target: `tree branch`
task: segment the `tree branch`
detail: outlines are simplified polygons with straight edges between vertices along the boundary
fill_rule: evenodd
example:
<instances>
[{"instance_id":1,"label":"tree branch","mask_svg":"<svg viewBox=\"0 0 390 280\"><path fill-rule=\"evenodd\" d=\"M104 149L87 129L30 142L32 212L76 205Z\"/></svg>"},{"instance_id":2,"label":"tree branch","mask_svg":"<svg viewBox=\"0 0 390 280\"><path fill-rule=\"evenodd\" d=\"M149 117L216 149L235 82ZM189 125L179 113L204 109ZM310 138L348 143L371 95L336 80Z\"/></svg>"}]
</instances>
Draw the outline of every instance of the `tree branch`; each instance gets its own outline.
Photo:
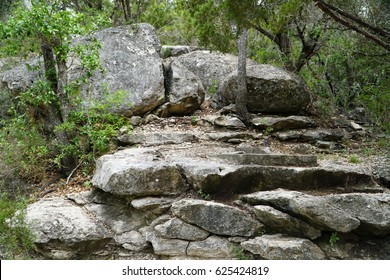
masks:
<instances>
[{"instance_id":1,"label":"tree branch","mask_svg":"<svg viewBox=\"0 0 390 280\"><path fill-rule=\"evenodd\" d=\"M349 21L338 15L338 13L332 10L328 7L326 3L320 0L314 0L315 4L325 13L327 14L337 22L353 30L369 39L387 50L390 50L390 44L384 41L373 34L368 32L365 30L349 22Z\"/></svg>"}]
</instances>

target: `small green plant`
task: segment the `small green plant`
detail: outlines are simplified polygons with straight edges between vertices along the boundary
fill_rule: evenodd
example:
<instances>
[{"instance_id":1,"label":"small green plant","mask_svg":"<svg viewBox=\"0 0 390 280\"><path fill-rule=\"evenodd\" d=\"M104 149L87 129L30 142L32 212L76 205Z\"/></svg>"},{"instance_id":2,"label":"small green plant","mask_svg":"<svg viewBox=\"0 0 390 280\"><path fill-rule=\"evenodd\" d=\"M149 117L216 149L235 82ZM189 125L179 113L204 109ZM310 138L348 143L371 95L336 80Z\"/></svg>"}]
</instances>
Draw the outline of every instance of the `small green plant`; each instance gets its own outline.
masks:
<instances>
[{"instance_id":1,"label":"small green plant","mask_svg":"<svg viewBox=\"0 0 390 280\"><path fill-rule=\"evenodd\" d=\"M199 121L197 116L191 116L191 123L192 125L196 125L198 122Z\"/></svg>"},{"instance_id":2,"label":"small green plant","mask_svg":"<svg viewBox=\"0 0 390 280\"><path fill-rule=\"evenodd\" d=\"M238 244L234 244L231 250L232 253L236 259L241 260L248 260L252 259L250 255L239 245Z\"/></svg>"},{"instance_id":3,"label":"small green plant","mask_svg":"<svg viewBox=\"0 0 390 280\"><path fill-rule=\"evenodd\" d=\"M328 243L329 241L329 244L332 248L336 242L340 240L340 239L337 232L333 232L330 237Z\"/></svg>"},{"instance_id":4,"label":"small green plant","mask_svg":"<svg viewBox=\"0 0 390 280\"><path fill-rule=\"evenodd\" d=\"M211 200L211 195L207 193L204 192L204 190L200 189L197 191L198 196L203 199L206 200Z\"/></svg>"},{"instance_id":5,"label":"small green plant","mask_svg":"<svg viewBox=\"0 0 390 280\"><path fill-rule=\"evenodd\" d=\"M264 130L264 136L268 136L273 132L273 128L269 126Z\"/></svg>"},{"instance_id":6,"label":"small green plant","mask_svg":"<svg viewBox=\"0 0 390 280\"><path fill-rule=\"evenodd\" d=\"M358 156L356 155L350 155L349 160L350 163L354 163L355 164L360 163L360 160Z\"/></svg>"},{"instance_id":7,"label":"small green plant","mask_svg":"<svg viewBox=\"0 0 390 280\"><path fill-rule=\"evenodd\" d=\"M29 258L29 254L33 246L34 237L25 222L25 209L27 205L27 201L23 198L11 199L5 194L1 194L0 199L0 258L9 259L25 259Z\"/></svg>"},{"instance_id":8,"label":"small green plant","mask_svg":"<svg viewBox=\"0 0 390 280\"><path fill-rule=\"evenodd\" d=\"M208 92L210 96L214 95L217 91L219 85L219 81L217 80L212 80L211 84L208 90Z\"/></svg>"}]
</instances>

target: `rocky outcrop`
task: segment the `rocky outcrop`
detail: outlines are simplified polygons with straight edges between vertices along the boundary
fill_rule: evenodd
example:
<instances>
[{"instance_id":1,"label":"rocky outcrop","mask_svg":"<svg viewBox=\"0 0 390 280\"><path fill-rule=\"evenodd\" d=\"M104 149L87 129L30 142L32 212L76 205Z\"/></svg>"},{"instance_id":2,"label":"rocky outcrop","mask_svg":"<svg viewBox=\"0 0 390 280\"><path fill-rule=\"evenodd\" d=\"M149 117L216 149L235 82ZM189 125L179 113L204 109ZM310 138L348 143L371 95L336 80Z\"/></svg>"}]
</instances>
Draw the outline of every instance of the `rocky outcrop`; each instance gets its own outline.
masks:
<instances>
[{"instance_id":1,"label":"rocky outcrop","mask_svg":"<svg viewBox=\"0 0 390 280\"><path fill-rule=\"evenodd\" d=\"M135 25L110 28L96 32L93 36L101 45L99 52L102 67L104 72L95 73L91 78L89 83L82 92L86 107L91 99L92 103L98 100L104 101L107 95L111 95L117 92L122 92L119 100L113 104L113 110L119 113L127 115L141 115L155 108L163 103L165 99L164 90L164 79L163 70L159 53L161 46L152 26L145 24L135 24ZM74 67L70 69L69 75L73 79L79 77L81 73L79 67ZM87 37L74 44L83 43L89 40Z\"/></svg>"},{"instance_id":2,"label":"rocky outcrop","mask_svg":"<svg viewBox=\"0 0 390 280\"><path fill-rule=\"evenodd\" d=\"M384 236L390 234L390 195L386 194L365 194L359 193L334 195L316 196L305 194L300 192L278 189L280 190L260 192L242 196L242 200L254 205L269 205L293 216L298 217L317 228L324 231L332 231L345 233L354 232L361 235L369 234L376 236Z\"/></svg>"},{"instance_id":3,"label":"rocky outcrop","mask_svg":"<svg viewBox=\"0 0 390 280\"><path fill-rule=\"evenodd\" d=\"M176 59L189 70L193 73L200 78L206 91L210 93L216 90L219 84L230 74L237 69L238 57L230 54L224 54L215 51L213 52L206 50L198 50L177 57ZM256 63L248 59L248 66Z\"/></svg>"},{"instance_id":4,"label":"rocky outcrop","mask_svg":"<svg viewBox=\"0 0 390 280\"><path fill-rule=\"evenodd\" d=\"M250 65L247 67L248 109L250 112L274 114L305 114L307 108L311 101L311 96L302 79L294 74L270 65ZM235 71L226 77L219 86L218 90L213 99L222 106L235 102L235 97L237 90L237 72Z\"/></svg>"},{"instance_id":5,"label":"rocky outcrop","mask_svg":"<svg viewBox=\"0 0 390 280\"><path fill-rule=\"evenodd\" d=\"M167 102L157 110L157 115L164 117L176 115L185 115L190 114L200 107L205 97L205 92L201 80L177 61L168 59L164 62L165 80L165 94L167 99Z\"/></svg>"},{"instance_id":6,"label":"rocky outcrop","mask_svg":"<svg viewBox=\"0 0 390 280\"><path fill-rule=\"evenodd\" d=\"M98 250L103 249L113 236L111 232L102 224L93 219L88 213L81 208L62 198L55 198L51 199L43 199L28 206L26 213L26 221L30 226L32 233L35 237L35 244L38 250L48 258L59 259L69 259Z\"/></svg>"}]
</instances>

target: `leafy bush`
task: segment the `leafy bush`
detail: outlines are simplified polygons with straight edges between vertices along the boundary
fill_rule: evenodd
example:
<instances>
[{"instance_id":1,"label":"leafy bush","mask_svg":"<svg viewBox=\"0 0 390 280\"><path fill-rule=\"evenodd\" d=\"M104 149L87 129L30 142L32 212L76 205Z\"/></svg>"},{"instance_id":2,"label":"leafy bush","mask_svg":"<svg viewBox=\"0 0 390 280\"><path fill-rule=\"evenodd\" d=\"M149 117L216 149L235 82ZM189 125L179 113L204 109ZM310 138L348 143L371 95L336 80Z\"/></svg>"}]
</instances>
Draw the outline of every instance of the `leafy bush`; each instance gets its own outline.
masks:
<instances>
[{"instance_id":1,"label":"leafy bush","mask_svg":"<svg viewBox=\"0 0 390 280\"><path fill-rule=\"evenodd\" d=\"M19 198L15 200L9 199L5 193L0 196L0 257L7 259L24 259L29 258L29 254L32 248L34 238L24 221L25 213L25 209L27 204L26 200Z\"/></svg>"},{"instance_id":2,"label":"leafy bush","mask_svg":"<svg viewBox=\"0 0 390 280\"><path fill-rule=\"evenodd\" d=\"M42 134L39 130L36 125L30 122L25 115L20 115L3 122L3 127L0 132L0 154L3 160L14 172L22 177L39 180L44 177L45 172L50 150L46 141Z\"/></svg>"}]
</instances>

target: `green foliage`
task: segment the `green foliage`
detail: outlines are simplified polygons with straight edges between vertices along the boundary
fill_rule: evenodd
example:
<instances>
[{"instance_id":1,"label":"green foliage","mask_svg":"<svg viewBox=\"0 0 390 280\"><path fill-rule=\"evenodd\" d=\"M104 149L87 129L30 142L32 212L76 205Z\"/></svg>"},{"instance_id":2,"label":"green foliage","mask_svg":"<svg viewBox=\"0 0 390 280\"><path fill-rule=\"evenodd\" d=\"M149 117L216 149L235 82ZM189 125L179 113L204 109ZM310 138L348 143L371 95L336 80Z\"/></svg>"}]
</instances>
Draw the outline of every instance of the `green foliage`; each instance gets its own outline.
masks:
<instances>
[{"instance_id":1,"label":"green foliage","mask_svg":"<svg viewBox=\"0 0 390 280\"><path fill-rule=\"evenodd\" d=\"M29 254L33 246L34 237L24 221L25 213L25 209L27 205L27 200L20 198L13 200L9 199L6 194L1 194L0 199L0 250L2 254L2 258L9 259L24 259L29 258Z\"/></svg>"},{"instance_id":2,"label":"green foliage","mask_svg":"<svg viewBox=\"0 0 390 280\"><path fill-rule=\"evenodd\" d=\"M236 244L234 244L232 248L232 253L236 259L241 260L251 260L252 258L248 253L248 252L243 249L240 245Z\"/></svg>"},{"instance_id":3,"label":"green foliage","mask_svg":"<svg viewBox=\"0 0 390 280\"><path fill-rule=\"evenodd\" d=\"M340 240L340 239L337 232L333 232L330 237L328 243L329 241L329 244L332 248L336 242Z\"/></svg>"},{"instance_id":4,"label":"green foliage","mask_svg":"<svg viewBox=\"0 0 390 280\"><path fill-rule=\"evenodd\" d=\"M86 167L92 167L96 156L99 156L108 151L115 146L114 139L117 134L118 129L124 126L130 126L126 118L120 115L110 112L111 109L119 104L123 104L125 91L119 91L113 94L107 94L103 100L89 105L91 107L77 109L72 111L65 122L57 127L56 130L63 131L72 136L70 143L66 145L59 145L57 148L57 154L54 161L57 165L61 165L61 160L66 157L73 156L77 157Z\"/></svg>"},{"instance_id":5,"label":"green foliage","mask_svg":"<svg viewBox=\"0 0 390 280\"><path fill-rule=\"evenodd\" d=\"M352 163L356 164L361 162L358 156L356 155L350 155L349 158L349 162Z\"/></svg>"},{"instance_id":6,"label":"green foliage","mask_svg":"<svg viewBox=\"0 0 390 280\"><path fill-rule=\"evenodd\" d=\"M49 147L38 126L30 121L26 115L16 115L15 117L3 122L2 125L4 125L0 131L0 154L2 159L13 169L14 173L22 177L39 180L43 178L46 170L46 164L48 161L50 153Z\"/></svg>"},{"instance_id":7,"label":"green foliage","mask_svg":"<svg viewBox=\"0 0 390 280\"><path fill-rule=\"evenodd\" d=\"M204 191L203 189L199 189L197 192L198 195L201 199L206 200L211 200L211 195L205 192Z\"/></svg>"}]
</instances>

